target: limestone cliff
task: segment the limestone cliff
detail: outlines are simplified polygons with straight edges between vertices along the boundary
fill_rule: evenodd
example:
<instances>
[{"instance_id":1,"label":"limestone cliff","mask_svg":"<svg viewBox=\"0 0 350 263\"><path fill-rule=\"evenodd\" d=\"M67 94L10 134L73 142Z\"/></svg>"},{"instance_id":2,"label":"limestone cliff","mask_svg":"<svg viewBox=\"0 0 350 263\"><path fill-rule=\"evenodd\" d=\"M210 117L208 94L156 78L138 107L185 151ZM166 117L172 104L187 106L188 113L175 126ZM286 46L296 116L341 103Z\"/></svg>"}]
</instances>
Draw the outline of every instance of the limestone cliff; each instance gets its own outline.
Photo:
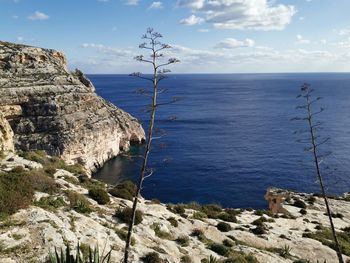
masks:
<instances>
[{"instance_id":1,"label":"limestone cliff","mask_svg":"<svg viewBox=\"0 0 350 263\"><path fill-rule=\"evenodd\" d=\"M111 158L128 149L131 142L139 143L144 140L144 132L138 121L127 113L104 100L95 93L95 89L91 82L78 69L75 73L68 72L66 59L63 53L54 50L32 47L4 42L0 42L0 111L3 117L0 116L0 145L7 145L10 151L12 146L8 144L10 138L5 140L2 131L8 122L13 131L8 131L10 136L13 132L13 144L16 149L25 151L41 149L52 155L60 156L68 162L73 163L80 163L90 171L95 169Z\"/></svg>"}]
</instances>

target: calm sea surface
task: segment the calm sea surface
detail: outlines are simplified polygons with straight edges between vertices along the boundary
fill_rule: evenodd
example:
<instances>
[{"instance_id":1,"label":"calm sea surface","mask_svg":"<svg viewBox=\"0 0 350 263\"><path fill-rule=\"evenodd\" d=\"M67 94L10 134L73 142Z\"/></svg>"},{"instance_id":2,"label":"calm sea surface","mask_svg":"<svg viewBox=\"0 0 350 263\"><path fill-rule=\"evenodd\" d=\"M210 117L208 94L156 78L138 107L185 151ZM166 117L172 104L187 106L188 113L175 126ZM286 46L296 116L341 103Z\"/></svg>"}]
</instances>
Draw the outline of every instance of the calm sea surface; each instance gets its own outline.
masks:
<instances>
[{"instance_id":1,"label":"calm sea surface","mask_svg":"<svg viewBox=\"0 0 350 263\"><path fill-rule=\"evenodd\" d=\"M323 147L324 151L332 151L332 155L325 160L323 166L329 193L338 194L350 190L350 74L228 74L226 75L172 75L161 84L169 91L161 95L161 99L164 103L173 97L182 97L179 102L158 108L156 124L157 128L166 130L167 135L159 140L155 140L150 159L150 166L156 170L153 176L147 179L142 193L145 198L156 198L164 202L183 202L218 203L224 206L264 208L266 204L263 197L266 189L273 186L308 192L317 192L319 188L313 170L311 155L304 151L305 145L296 142L297 139L307 138L307 135L294 135L294 131L301 128L307 128L306 123L289 121L301 112L294 108L302 102L296 99L300 85L307 81L315 90L315 95L323 97L319 105L326 108L325 112L317 116L319 120L324 121L322 135L331 137L330 142ZM149 118L144 109L149 102L149 98L135 93L136 89L149 87L147 82L124 75L90 75L98 94L143 121L145 128ZM130 160L119 157L107 163L94 177L109 183L116 183L126 179L137 180L140 160ZM142 153L142 147L133 147L133 153Z\"/></svg>"}]
</instances>

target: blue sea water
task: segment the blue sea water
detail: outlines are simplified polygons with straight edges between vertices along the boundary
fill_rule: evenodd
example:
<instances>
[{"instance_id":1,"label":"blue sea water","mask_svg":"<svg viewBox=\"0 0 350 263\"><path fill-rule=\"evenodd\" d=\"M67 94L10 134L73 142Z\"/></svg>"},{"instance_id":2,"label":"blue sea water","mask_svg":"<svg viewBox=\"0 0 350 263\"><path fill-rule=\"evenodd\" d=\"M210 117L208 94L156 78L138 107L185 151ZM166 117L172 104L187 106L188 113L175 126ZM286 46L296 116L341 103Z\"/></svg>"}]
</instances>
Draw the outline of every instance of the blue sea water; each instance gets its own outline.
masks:
<instances>
[{"instance_id":1,"label":"blue sea water","mask_svg":"<svg viewBox=\"0 0 350 263\"><path fill-rule=\"evenodd\" d=\"M182 97L179 102L158 108L156 115L156 127L167 131L167 135L159 140L155 140L150 159L150 167L157 169L154 175L146 180L142 193L145 198L156 198L164 202L182 202L217 203L227 207L242 207L265 208L264 194L267 188L271 186L316 193L319 189L314 172L311 154L303 150L306 146L295 141L298 139L309 138L305 135L295 135L294 131L308 127L302 122L294 122L290 119L303 113L294 108L303 102L296 98L303 82L310 83L315 90L315 96L323 97L316 109L321 105L327 109L316 118L324 122L320 135L332 137L330 142L322 147L324 151L332 151L332 155L323 161L323 169L328 192L337 195L350 189L350 74L268 74L172 75L161 84L169 91L161 95L161 99L164 103L173 97ZM135 90L139 88L149 88L149 83L126 75L90 75L98 94L143 121L145 129L149 118L144 109L150 101L148 97L137 94ZM95 178L111 183L116 183L126 179L136 180L139 170L139 161L118 157L105 165L100 171L95 174ZM142 147L134 147L131 151L142 153Z\"/></svg>"}]
</instances>

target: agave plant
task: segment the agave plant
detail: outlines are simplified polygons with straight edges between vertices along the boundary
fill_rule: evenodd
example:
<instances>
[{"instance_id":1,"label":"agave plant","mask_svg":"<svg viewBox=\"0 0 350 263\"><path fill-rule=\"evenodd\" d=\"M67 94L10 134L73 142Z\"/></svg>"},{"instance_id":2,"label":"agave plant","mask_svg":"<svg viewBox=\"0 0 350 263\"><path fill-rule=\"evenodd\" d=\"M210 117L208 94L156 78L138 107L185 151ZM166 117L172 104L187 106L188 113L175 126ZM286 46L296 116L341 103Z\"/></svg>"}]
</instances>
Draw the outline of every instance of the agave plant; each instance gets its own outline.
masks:
<instances>
[{"instance_id":1,"label":"agave plant","mask_svg":"<svg viewBox=\"0 0 350 263\"><path fill-rule=\"evenodd\" d=\"M80 255L80 247L79 242L77 246L76 256L72 255L71 254L71 250L69 245L66 246L65 253L61 247L60 254L55 247L55 252L54 254L50 253L49 256L49 263L110 263L111 257L111 249L105 256L101 255L100 255L98 247L96 247L93 251L89 246L89 258L87 259L82 259Z\"/></svg>"},{"instance_id":2,"label":"agave plant","mask_svg":"<svg viewBox=\"0 0 350 263\"><path fill-rule=\"evenodd\" d=\"M219 262L218 259L211 255L210 256L206 261L208 263L218 263Z\"/></svg>"}]
</instances>

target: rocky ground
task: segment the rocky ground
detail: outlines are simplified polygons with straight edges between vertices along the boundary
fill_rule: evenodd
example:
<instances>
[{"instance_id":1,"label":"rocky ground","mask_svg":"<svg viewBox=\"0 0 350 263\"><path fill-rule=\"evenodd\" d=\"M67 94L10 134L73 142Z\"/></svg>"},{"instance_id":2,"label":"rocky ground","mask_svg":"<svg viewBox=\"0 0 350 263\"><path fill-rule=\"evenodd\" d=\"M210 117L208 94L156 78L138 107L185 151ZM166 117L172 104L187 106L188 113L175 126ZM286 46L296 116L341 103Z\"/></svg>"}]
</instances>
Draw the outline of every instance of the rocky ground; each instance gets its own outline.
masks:
<instances>
[{"instance_id":1,"label":"rocky ground","mask_svg":"<svg viewBox=\"0 0 350 263\"><path fill-rule=\"evenodd\" d=\"M197 204L179 205L160 204L157 200L140 200L139 209L143 214L141 223L135 226L135 230L131 256L131 262L142 262L141 258L151 252L156 252L166 262L202 262L212 256L225 262L259 262L263 263L286 262L337 262L335 251L329 247L330 243L327 217L324 213L325 209L321 198L308 194L289 192L283 205L284 213L274 215L267 211L259 211L251 209L223 209L216 205L201 206ZM82 253L86 253L87 247L99 247L101 251L112 251L112 262L118 262L122 259L126 224L121 216L124 208L132 206L126 189L116 188L108 194L109 200L105 206L97 203L104 203L99 196L93 196L89 190L96 185L101 188L107 188L107 186L89 179L79 180L75 174L62 169L46 169L47 174L52 177L57 187L52 193L35 191L34 202L10 216L3 217L0 222L0 263L26 262L47 262L48 253L56 248L63 248L68 244L74 249L79 242L82 248ZM330 199L335 225L340 234L344 254L350 255L350 202L346 198ZM34 171L42 168L42 164L21 158L15 155L5 156L0 164L1 176L13 169L19 172L25 170ZM71 204L80 198L85 198L79 203ZM278 194L279 190L272 190Z\"/></svg>"}]
</instances>

